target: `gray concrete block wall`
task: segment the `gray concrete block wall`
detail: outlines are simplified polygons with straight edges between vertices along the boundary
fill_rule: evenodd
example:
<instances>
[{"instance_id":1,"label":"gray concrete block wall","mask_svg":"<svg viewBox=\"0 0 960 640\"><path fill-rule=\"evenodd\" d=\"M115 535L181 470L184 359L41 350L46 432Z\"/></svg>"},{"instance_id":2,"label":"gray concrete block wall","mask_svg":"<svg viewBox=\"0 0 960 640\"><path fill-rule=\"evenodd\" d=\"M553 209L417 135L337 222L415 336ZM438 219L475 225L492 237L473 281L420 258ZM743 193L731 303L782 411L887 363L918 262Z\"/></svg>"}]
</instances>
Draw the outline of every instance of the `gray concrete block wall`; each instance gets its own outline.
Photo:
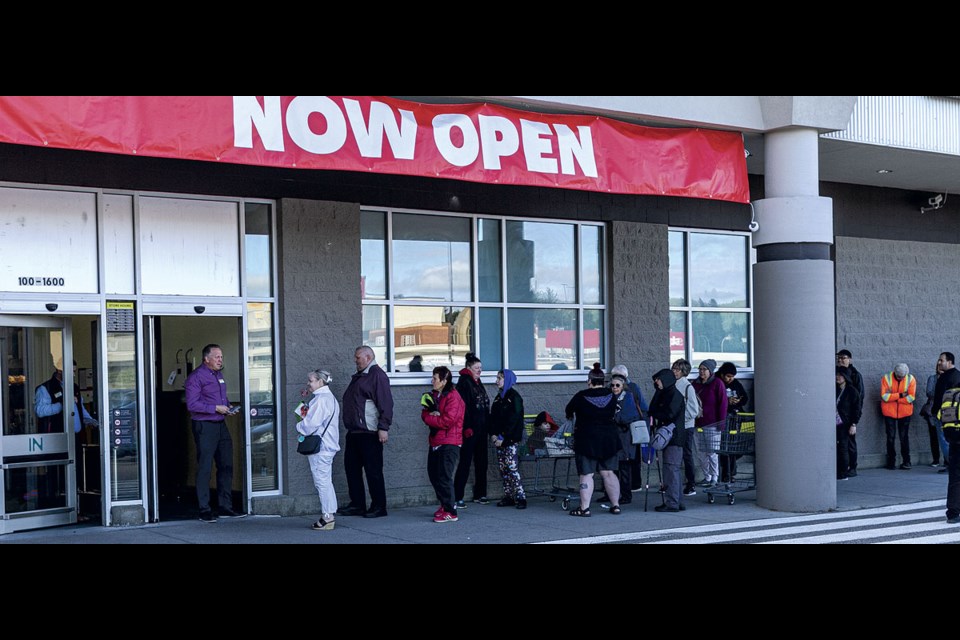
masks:
<instances>
[{"instance_id":1,"label":"gray concrete block wall","mask_svg":"<svg viewBox=\"0 0 960 640\"><path fill-rule=\"evenodd\" d=\"M610 250L608 258L609 290L609 311L612 322L607 321L610 338L610 363L605 363L607 372L613 365L620 364L627 366L631 379L639 384L647 400L651 400L654 390L651 377L656 371L669 366L669 253L667 225L659 224L614 221L609 224L608 246Z\"/></svg>"},{"instance_id":2,"label":"gray concrete block wall","mask_svg":"<svg viewBox=\"0 0 960 640\"><path fill-rule=\"evenodd\" d=\"M329 370L334 379L330 389L340 399L355 369L353 354L361 340L360 269L359 241L360 235L360 208L358 204L289 199L282 199L278 207L278 269L279 291L281 386L278 390L278 412L283 420L279 440L283 455L284 483L282 489L285 496L254 501L254 510L261 513L317 512L319 504L306 458L296 453L297 437L292 412L306 383L306 373L317 368ZM341 453L334 464L334 483L338 490L338 499L347 493Z\"/></svg>"},{"instance_id":3,"label":"gray concrete block wall","mask_svg":"<svg viewBox=\"0 0 960 640\"><path fill-rule=\"evenodd\" d=\"M899 362L905 362L917 378L918 390L911 426L910 445L914 465L929 463L931 459L927 425L918 411L926 400L926 380L935 370L936 359L942 351L960 352L960 326L954 313L944 306L943 287L960 281L960 254L955 244L837 236L836 241L836 349L848 348L853 354L853 364L864 376L865 394L863 417L858 428L857 439L862 467L872 467L885 465L885 434L879 399L881 377Z\"/></svg>"}]
</instances>

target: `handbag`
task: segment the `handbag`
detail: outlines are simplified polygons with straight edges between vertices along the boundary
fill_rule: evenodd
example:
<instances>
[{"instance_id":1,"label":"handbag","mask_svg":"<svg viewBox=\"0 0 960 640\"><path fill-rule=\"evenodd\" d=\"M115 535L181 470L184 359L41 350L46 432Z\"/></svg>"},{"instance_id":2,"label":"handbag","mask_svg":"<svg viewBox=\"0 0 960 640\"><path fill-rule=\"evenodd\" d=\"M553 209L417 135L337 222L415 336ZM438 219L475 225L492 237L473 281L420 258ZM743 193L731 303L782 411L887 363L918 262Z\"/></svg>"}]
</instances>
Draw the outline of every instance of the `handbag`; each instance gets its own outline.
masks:
<instances>
[{"instance_id":1,"label":"handbag","mask_svg":"<svg viewBox=\"0 0 960 640\"><path fill-rule=\"evenodd\" d=\"M322 434L318 436L316 433L306 436L301 436L298 440L297 452L303 455L312 455L318 453L321 449L322 443L322 439L331 423L333 416L332 414L327 422Z\"/></svg>"},{"instance_id":2,"label":"handbag","mask_svg":"<svg viewBox=\"0 0 960 640\"><path fill-rule=\"evenodd\" d=\"M650 442L650 436L646 421L644 420L640 420L631 422L629 426L631 435L632 444L637 445L642 444L646 444Z\"/></svg>"},{"instance_id":3,"label":"handbag","mask_svg":"<svg viewBox=\"0 0 960 640\"><path fill-rule=\"evenodd\" d=\"M672 423L657 428L649 444L657 451L661 451L667 447L673 436L675 425Z\"/></svg>"}]
</instances>

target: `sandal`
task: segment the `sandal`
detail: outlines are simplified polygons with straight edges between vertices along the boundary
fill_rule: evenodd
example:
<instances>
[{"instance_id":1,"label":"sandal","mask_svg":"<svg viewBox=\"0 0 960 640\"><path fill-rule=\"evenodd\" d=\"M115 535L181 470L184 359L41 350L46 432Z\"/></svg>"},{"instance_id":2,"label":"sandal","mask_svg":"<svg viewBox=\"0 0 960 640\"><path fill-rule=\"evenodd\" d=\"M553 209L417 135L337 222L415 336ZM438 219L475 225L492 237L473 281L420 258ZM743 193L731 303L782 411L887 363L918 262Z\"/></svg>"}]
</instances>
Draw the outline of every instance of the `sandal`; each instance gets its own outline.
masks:
<instances>
[{"instance_id":1,"label":"sandal","mask_svg":"<svg viewBox=\"0 0 960 640\"><path fill-rule=\"evenodd\" d=\"M621 514L621 509L619 505L615 505L610 508L610 513L614 515L618 515Z\"/></svg>"},{"instance_id":2,"label":"sandal","mask_svg":"<svg viewBox=\"0 0 960 640\"><path fill-rule=\"evenodd\" d=\"M586 517L591 517L590 508L584 509L579 507L570 511L569 510L569 515L573 516Z\"/></svg>"},{"instance_id":3,"label":"sandal","mask_svg":"<svg viewBox=\"0 0 960 640\"><path fill-rule=\"evenodd\" d=\"M335 526L335 520L326 521L321 517L317 522L313 523L311 528L318 531L323 530L333 530Z\"/></svg>"}]
</instances>

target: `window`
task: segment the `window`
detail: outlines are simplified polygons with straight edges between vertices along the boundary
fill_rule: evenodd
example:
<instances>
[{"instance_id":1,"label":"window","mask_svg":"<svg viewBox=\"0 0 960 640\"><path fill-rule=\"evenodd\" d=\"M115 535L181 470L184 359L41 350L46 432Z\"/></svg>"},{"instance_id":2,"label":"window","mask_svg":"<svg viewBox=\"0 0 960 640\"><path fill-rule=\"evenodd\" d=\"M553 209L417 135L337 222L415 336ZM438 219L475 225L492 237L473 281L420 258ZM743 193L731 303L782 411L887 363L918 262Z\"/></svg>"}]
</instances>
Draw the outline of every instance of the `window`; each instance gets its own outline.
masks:
<instances>
[{"instance_id":1,"label":"window","mask_svg":"<svg viewBox=\"0 0 960 640\"><path fill-rule=\"evenodd\" d=\"M744 234L672 230L669 234L669 278L670 324L669 347L671 361L684 356L695 366L704 359L713 359L720 363L728 361L743 367L752 367L752 316L749 269L751 260L748 236Z\"/></svg>"},{"instance_id":2,"label":"window","mask_svg":"<svg viewBox=\"0 0 960 640\"><path fill-rule=\"evenodd\" d=\"M378 362L390 373L417 371L430 372L436 365L459 369L468 350L479 354L488 372L504 368L527 372L584 369L605 358L605 290L603 225L594 224L378 210L361 211L361 294L363 301L363 341L375 351Z\"/></svg>"}]
</instances>

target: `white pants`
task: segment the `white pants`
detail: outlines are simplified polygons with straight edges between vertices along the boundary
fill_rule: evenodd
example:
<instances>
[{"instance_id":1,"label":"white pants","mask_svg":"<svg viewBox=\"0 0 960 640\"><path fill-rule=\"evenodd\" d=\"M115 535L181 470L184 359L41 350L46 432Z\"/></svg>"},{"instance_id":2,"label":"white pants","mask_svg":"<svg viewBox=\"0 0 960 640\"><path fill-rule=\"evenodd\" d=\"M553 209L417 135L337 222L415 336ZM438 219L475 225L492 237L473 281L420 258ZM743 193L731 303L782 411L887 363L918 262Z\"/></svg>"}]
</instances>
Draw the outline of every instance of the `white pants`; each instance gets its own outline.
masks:
<instances>
[{"instance_id":1,"label":"white pants","mask_svg":"<svg viewBox=\"0 0 960 640\"><path fill-rule=\"evenodd\" d=\"M336 512L338 507L336 495L332 481L332 463L336 452L322 451L309 456L307 455L315 486L318 492L321 505L321 512L325 520Z\"/></svg>"},{"instance_id":2,"label":"white pants","mask_svg":"<svg viewBox=\"0 0 960 640\"><path fill-rule=\"evenodd\" d=\"M702 473L706 482L717 482L719 478L719 467L717 450L720 445L720 432L715 428L703 428L703 438L701 442L706 445L701 450L699 447L697 452Z\"/></svg>"}]
</instances>

